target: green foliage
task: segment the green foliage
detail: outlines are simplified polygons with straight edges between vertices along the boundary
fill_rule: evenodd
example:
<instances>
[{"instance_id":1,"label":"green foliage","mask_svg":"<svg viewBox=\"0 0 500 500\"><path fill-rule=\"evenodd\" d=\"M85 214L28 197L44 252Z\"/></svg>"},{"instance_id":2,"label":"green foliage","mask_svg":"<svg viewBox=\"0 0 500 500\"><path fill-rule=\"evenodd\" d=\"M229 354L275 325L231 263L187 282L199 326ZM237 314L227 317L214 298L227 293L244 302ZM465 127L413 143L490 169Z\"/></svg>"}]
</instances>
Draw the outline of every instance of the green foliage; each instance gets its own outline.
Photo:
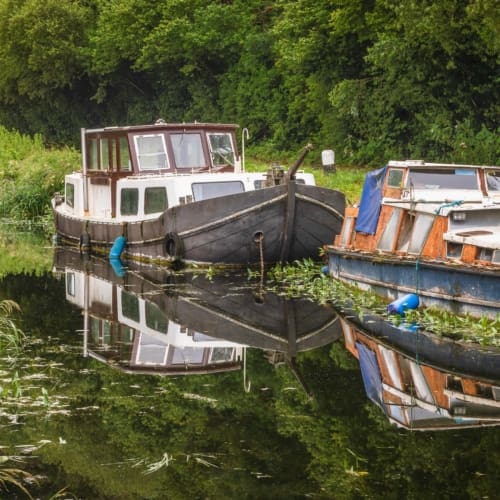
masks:
<instances>
[{"instance_id":1,"label":"green foliage","mask_svg":"<svg viewBox=\"0 0 500 500\"><path fill-rule=\"evenodd\" d=\"M493 318L483 316L479 318L471 315L458 315L443 310L431 308L425 308L406 311L405 316L387 314L387 302L374 293L362 290L354 286L347 285L324 274L318 264L306 259L284 266L276 265L268 273L268 289L290 298L305 297L315 301L321 304L332 303L340 309L347 307L358 315L362 321L364 314L374 314L396 324L400 324L404 321L409 324L418 324L420 328L433 334L467 342L471 342L488 346L500 346L500 314Z\"/></svg>"},{"instance_id":2,"label":"green foliage","mask_svg":"<svg viewBox=\"0 0 500 500\"><path fill-rule=\"evenodd\" d=\"M73 143L80 127L152 122L160 116L169 121L231 121L251 129L251 146L275 158L311 142L319 149L334 147L340 164L380 164L392 158L415 157L431 160L497 163L499 155L499 87L497 66L500 59L500 15L496 0L449 0L414 2L407 1L313 0L286 1L236 0L231 2L175 0L154 3L144 0L58 0L0 0L0 123L32 134L41 133L46 141Z\"/></svg>"},{"instance_id":3,"label":"green foliage","mask_svg":"<svg viewBox=\"0 0 500 500\"><path fill-rule=\"evenodd\" d=\"M12 217L18 219L31 219L45 215L50 212L50 200L55 192L63 190L64 175L79 167L80 156L77 152L69 148L47 149L43 144L40 136L30 137L21 135L17 132L0 127L0 217Z\"/></svg>"},{"instance_id":4,"label":"green foliage","mask_svg":"<svg viewBox=\"0 0 500 500\"><path fill-rule=\"evenodd\" d=\"M18 304L11 300L5 299L0 301L0 349L18 349L21 345L24 339L24 333L17 325L13 318L14 314L20 311Z\"/></svg>"}]
</instances>

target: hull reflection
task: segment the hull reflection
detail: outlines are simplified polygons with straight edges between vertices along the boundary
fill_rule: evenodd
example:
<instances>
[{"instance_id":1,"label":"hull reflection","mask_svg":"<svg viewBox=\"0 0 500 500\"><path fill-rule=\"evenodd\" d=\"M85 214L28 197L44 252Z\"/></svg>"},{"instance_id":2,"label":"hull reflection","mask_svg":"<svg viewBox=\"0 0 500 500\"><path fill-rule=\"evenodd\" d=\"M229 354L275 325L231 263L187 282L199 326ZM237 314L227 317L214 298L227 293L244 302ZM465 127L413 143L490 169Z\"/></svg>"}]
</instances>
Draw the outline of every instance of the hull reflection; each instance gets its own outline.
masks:
<instances>
[{"instance_id":1,"label":"hull reflection","mask_svg":"<svg viewBox=\"0 0 500 500\"><path fill-rule=\"evenodd\" d=\"M218 275L210 278L204 275L187 273L177 274L172 269L130 264L126 269L110 265L107 261L82 255L69 249L56 249L54 267L65 278L66 300L83 310L84 354L127 372L172 375L219 372L238 369L243 366L246 347L253 347L269 351L269 359L292 362L297 352L319 347L339 339L342 332L337 312L331 307L324 307L305 300L288 300L273 294L262 294L250 286L235 285L235 277L231 275Z\"/></svg>"},{"instance_id":2,"label":"hull reflection","mask_svg":"<svg viewBox=\"0 0 500 500\"><path fill-rule=\"evenodd\" d=\"M346 348L358 359L367 396L382 409L389 421L401 427L414 430L438 430L500 425L500 354L498 350L450 341L412 328L398 327L374 317L364 317L362 322L353 315L341 319Z\"/></svg>"}]
</instances>

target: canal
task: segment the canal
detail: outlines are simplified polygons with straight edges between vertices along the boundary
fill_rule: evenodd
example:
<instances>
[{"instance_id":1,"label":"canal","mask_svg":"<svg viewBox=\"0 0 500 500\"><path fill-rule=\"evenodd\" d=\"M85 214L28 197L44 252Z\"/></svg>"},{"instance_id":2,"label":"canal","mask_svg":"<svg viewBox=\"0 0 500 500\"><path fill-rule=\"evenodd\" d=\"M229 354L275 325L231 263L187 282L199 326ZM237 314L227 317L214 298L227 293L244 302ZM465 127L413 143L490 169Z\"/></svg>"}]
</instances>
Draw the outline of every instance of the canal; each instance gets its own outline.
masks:
<instances>
[{"instance_id":1,"label":"canal","mask_svg":"<svg viewBox=\"0 0 500 500\"><path fill-rule=\"evenodd\" d=\"M27 336L19 351L3 349L0 362L1 498L29 498L13 481L2 482L8 469L25 472L15 480L35 498L123 499L207 499L496 498L500 489L500 406L498 353L491 349L473 349L430 341L409 330L370 331L375 321L357 318L341 310L300 299L288 300L266 291L264 282L246 273L159 270L149 266L122 266L38 243L39 261L34 257L23 268L21 255L9 255L9 240L3 254L0 299L13 299L22 309L17 322Z\"/></svg>"}]
</instances>

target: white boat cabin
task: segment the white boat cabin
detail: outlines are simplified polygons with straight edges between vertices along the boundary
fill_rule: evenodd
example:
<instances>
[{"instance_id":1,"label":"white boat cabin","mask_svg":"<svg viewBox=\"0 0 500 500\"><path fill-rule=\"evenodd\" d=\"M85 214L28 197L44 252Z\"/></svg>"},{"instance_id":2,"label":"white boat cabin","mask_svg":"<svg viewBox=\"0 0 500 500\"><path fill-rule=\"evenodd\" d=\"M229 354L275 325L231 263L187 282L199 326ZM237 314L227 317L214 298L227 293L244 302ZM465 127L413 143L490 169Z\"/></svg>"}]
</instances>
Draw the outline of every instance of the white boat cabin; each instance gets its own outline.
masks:
<instances>
[{"instance_id":1,"label":"white boat cabin","mask_svg":"<svg viewBox=\"0 0 500 500\"><path fill-rule=\"evenodd\" d=\"M82 131L83 169L66 176L64 198L56 201L57 210L71 217L95 220L131 221L155 218L170 207L205 199L239 193L264 187L267 177L266 173L247 173L243 171L237 148L235 135L236 125L214 124L158 124L145 126L115 127ZM314 184L313 174L297 173L296 178L298 182Z\"/></svg>"}]
</instances>

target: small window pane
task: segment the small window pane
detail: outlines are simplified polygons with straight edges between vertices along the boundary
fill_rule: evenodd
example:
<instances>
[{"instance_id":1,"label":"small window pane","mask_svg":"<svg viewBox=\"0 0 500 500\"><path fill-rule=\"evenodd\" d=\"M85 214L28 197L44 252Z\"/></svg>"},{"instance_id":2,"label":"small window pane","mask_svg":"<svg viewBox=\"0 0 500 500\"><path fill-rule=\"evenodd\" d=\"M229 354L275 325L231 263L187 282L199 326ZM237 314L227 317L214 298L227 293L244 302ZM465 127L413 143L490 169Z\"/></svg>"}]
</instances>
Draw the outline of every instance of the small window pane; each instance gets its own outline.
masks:
<instances>
[{"instance_id":1,"label":"small window pane","mask_svg":"<svg viewBox=\"0 0 500 500\"><path fill-rule=\"evenodd\" d=\"M454 258L459 259L461 258L462 250L463 247L462 244L451 242L447 242L447 257L450 258Z\"/></svg>"},{"instance_id":2,"label":"small window pane","mask_svg":"<svg viewBox=\"0 0 500 500\"><path fill-rule=\"evenodd\" d=\"M193 183L192 187L194 199L196 201L234 194L244 192L244 187L242 182L238 181L233 181L229 182L222 182L200 183Z\"/></svg>"},{"instance_id":3,"label":"small window pane","mask_svg":"<svg viewBox=\"0 0 500 500\"><path fill-rule=\"evenodd\" d=\"M108 139L102 139L101 142L101 165L100 169L103 170L109 170L109 144Z\"/></svg>"},{"instance_id":4,"label":"small window pane","mask_svg":"<svg viewBox=\"0 0 500 500\"><path fill-rule=\"evenodd\" d=\"M66 290L67 294L73 297L75 297L76 293L75 274L73 273L67 273L66 276Z\"/></svg>"},{"instance_id":5,"label":"small window pane","mask_svg":"<svg viewBox=\"0 0 500 500\"><path fill-rule=\"evenodd\" d=\"M139 300L136 296L123 291L121 296L122 300L122 315L136 322L140 322Z\"/></svg>"},{"instance_id":6,"label":"small window pane","mask_svg":"<svg viewBox=\"0 0 500 500\"><path fill-rule=\"evenodd\" d=\"M345 246L350 243L351 236L355 218L351 217L346 217L344 224L344 228L341 236L341 240L340 242L341 246Z\"/></svg>"},{"instance_id":7,"label":"small window pane","mask_svg":"<svg viewBox=\"0 0 500 500\"><path fill-rule=\"evenodd\" d=\"M74 207L74 184L70 183L66 183L65 190L65 200L67 205L71 207Z\"/></svg>"},{"instance_id":8,"label":"small window pane","mask_svg":"<svg viewBox=\"0 0 500 500\"><path fill-rule=\"evenodd\" d=\"M232 147L231 135L226 133L219 133L217 134L208 134L211 156L213 166L220 166L229 165L234 166L235 162L235 155L233 145Z\"/></svg>"},{"instance_id":9,"label":"small window pane","mask_svg":"<svg viewBox=\"0 0 500 500\"><path fill-rule=\"evenodd\" d=\"M145 214L159 213L164 211L167 207L167 202L166 191L164 187L155 187L151 188L145 188L144 211Z\"/></svg>"},{"instance_id":10,"label":"small window pane","mask_svg":"<svg viewBox=\"0 0 500 500\"><path fill-rule=\"evenodd\" d=\"M398 188L401 187L402 183L403 175L403 170L397 169L390 169L389 168L387 185L390 187L394 187Z\"/></svg>"},{"instance_id":11,"label":"small window pane","mask_svg":"<svg viewBox=\"0 0 500 500\"><path fill-rule=\"evenodd\" d=\"M137 152L137 157L140 170L151 170L168 168L166 150L163 135L145 135L143 136L135 136L134 138Z\"/></svg>"},{"instance_id":12,"label":"small window pane","mask_svg":"<svg viewBox=\"0 0 500 500\"><path fill-rule=\"evenodd\" d=\"M218 348L213 348L210 357L209 361L213 363L220 363L229 362L233 360L234 348L230 347L216 347Z\"/></svg>"},{"instance_id":13,"label":"small window pane","mask_svg":"<svg viewBox=\"0 0 500 500\"><path fill-rule=\"evenodd\" d=\"M94 138L89 140L88 145L88 164L87 166L89 170L96 170L99 168L98 161L98 143L97 139Z\"/></svg>"},{"instance_id":14,"label":"small window pane","mask_svg":"<svg viewBox=\"0 0 500 500\"><path fill-rule=\"evenodd\" d=\"M190 347L175 347L173 354L172 360L172 364L175 365L196 364L200 364L203 362L204 352L204 348Z\"/></svg>"},{"instance_id":15,"label":"small window pane","mask_svg":"<svg viewBox=\"0 0 500 500\"><path fill-rule=\"evenodd\" d=\"M121 215L137 215L138 211L138 199L139 195L138 193L138 189L134 188L125 188L121 190L120 207L120 211Z\"/></svg>"},{"instance_id":16,"label":"small window pane","mask_svg":"<svg viewBox=\"0 0 500 500\"><path fill-rule=\"evenodd\" d=\"M486 173L486 179L488 191L500 191L500 171L490 171Z\"/></svg>"},{"instance_id":17,"label":"small window pane","mask_svg":"<svg viewBox=\"0 0 500 500\"><path fill-rule=\"evenodd\" d=\"M167 333L168 327L168 319L162 311L154 304L150 302L146 301L145 306L146 321L146 325L150 328L161 333Z\"/></svg>"},{"instance_id":18,"label":"small window pane","mask_svg":"<svg viewBox=\"0 0 500 500\"><path fill-rule=\"evenodd\" d=\"M171 143L177 168L198 168L205 167L207 164L203 151L201 138L200 134L170 134Z\"/></svg>"},{"instance_id":19,"label":"small window pane","mask_svg":"<svg viewBox=\"0 0 500 500\"><path fill-rule=\"evenodd\" d=\"M415 223L413 228L411 240L408 249L408 253L413 254L420 254L427 239L429 233L434 221L434 216L429 214L418 214L416 217Z\"/></svg>"},{"instance_id":20,"label":"small window pane","mask_svg":"<svg viewBox=\"0 0 500 500\"><path fill-rule=\"evenodd\" d=\"M392 251L394 248L396 236L396 232L398 227L399 222L401 213L401 209L395 209L392 214L390 219L382 235L378 244L378 249L388 251Z\"/></svg>"},{"instance_id":21,"label":"small window pane","mask_svg":"<svg viewBox=\"0 0 500 500\"><path fill-rule=\"evenodd\" d=\"M122 137L119 139L120 157L120 170L125 171L131 171L131 165L127 138Z\"/></svg>"}]
</instances>

